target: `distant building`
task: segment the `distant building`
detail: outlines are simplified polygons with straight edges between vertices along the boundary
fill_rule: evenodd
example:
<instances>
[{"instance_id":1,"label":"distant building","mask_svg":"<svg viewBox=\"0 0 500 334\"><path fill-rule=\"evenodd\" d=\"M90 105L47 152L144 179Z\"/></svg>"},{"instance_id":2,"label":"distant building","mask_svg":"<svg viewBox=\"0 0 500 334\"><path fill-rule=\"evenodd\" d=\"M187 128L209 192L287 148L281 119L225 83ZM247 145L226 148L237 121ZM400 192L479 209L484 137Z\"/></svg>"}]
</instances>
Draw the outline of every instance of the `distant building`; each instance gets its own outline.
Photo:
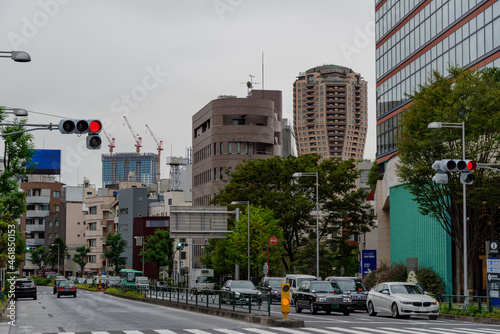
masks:
<instances>
[{"instance_id":1,"label":"distant building","mask_svg":"<svg viewBox=\"0 0 500 334\"><path fill-rule=\"evenodd\" d=\"M360 74L347 67L332 65L324 65L312 68L304 72L300 73L293 85L294 93L293 115L294 119L294 131L297 151L298 155L315 153L321 155L324 159L335 158L344 159L363 159L368 124L367 111L367 83Z\"/></svg>"},{"instance_id":2,"label":"distant building","mask_svg":"<svg viewBox=\"0 0 500 334\"><path fill-rule=\"evenodd\" d=\"M282 152L281 156L283 157L287 157L289 155L295 155L294 144L295 139L294 137L293 128L291 124L289 123L288 119L287 119L282 118Z\"/></svg>"},{"instance_id":3,"label":"distant building","mask_svg":"<svg viewBox=\"0 0 500 334\"><path fill-rule=\"evenodd\" d=\"M113 153L113 155L105 154L102 155L102 186L105 187L110 184L114 184L124 181L133 181L140 182L146 185L156 184L158 181L158 155L154 153L137 153Z\"/></svg>"},{"instance_id":4,"label":"distant building","mask_svg":"<svg viewBox=\"0 0 500 334\"><path fill-rule=\"evenodd\" d=\"M282 112L282 91L262 90L252 90L247 98L238 98L234 96L222 96L210 102L193 116L193 154L192 161L193 189L192 196L193 206L208 206L214 197L225 184L224 180L228 177L224 172L234 170L237 165L245 160L263 159L281 155L282 150L281 122Z\"/></svg>"}]
</instances>

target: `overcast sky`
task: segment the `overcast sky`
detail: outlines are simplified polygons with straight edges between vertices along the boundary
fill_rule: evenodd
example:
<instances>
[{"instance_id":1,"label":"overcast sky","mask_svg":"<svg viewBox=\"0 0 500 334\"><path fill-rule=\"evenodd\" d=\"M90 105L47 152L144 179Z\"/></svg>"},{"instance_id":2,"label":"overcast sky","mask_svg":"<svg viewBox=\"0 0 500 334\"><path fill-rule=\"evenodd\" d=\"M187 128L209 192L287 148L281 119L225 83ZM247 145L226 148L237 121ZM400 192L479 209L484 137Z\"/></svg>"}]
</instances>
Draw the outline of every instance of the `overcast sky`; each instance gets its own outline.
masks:
<instances>
[{"instance_id":1,"label":"overcast sky","mask_svg":"<svg viewBox=\"0 0 500 334\"><path fill-rule=\"evenodd\" d=\"M142 152L157 153L155 141L146 128L146 123L158 139L163 141L165 149L162 153L162 178L169 177L165 156L186 156L186 149L192 146L191 134L192 116L211 100L220 95L247 96L246 83L253 74L255 82L264 83L264 89L281 90L283 94L283 117L292 120L292 86L297 74L318 65L331 64L346 66L360 73L368 82L368 103L369 123L365 159L374 159L376 150L374 28L374 0L366 0L134 0L2 0L0 6L0 51L21 50L28 52L33 60L29 63L18 63L8 59L0 59L0 106L24 108L41 114L30 113L29 123L58 123L61 118L98 118L102 120L108 133L117 140L114 152L135 152L134 139L122 116L127 117L133 128L143 139ZM37 149L62 149L62 182L71 185L81 184L85 176L98 187L102 187L101 154L109 154L108 142L104 135L102 150L86 150L84 136L63 135L56 131L34 131L35 143ZM262 77L262 54L264 54L264 81Z\"/></svg>"}]
</instances>

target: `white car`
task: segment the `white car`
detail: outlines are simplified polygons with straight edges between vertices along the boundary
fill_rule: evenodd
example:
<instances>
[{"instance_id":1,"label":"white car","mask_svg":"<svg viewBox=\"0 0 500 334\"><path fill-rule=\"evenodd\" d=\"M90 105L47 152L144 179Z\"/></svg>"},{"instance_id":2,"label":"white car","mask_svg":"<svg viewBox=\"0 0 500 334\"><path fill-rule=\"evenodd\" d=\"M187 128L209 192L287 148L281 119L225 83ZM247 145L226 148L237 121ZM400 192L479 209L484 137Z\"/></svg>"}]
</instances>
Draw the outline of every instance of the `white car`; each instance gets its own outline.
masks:
<instances>
[{"instance_id":1,"label":"white car","mask_svg":"<svg viewBox=\"0 0 500 334\"><path fill-rule=\"evenodd\" d=\"M386 282L376 286L367 293L367 311L370 316L375 316L379 313L389 313L395 318L408 318L413 315L418 316L427 316L431 320L437 320L439 313L439 302L434 298L426 294L417 284L402 282Z\"/></svg>"}]
</instances>

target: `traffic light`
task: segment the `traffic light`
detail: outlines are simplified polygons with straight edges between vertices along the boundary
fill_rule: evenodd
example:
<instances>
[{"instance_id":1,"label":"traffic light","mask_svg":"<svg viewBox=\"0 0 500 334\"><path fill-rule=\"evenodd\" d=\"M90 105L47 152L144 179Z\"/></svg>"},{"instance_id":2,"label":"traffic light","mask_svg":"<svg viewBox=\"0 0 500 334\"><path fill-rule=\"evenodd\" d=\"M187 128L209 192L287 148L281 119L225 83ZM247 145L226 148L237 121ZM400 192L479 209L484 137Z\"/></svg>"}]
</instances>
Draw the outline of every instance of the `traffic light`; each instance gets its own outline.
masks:
<instances>
[{"instance_id":1,"label":"traffic light","mask_svg":"<svg viewBox=\"0 0 500 334\"><path fill-rule=\"evenodd\" d=\"M89 123L92 122L96 122L92 120L65 119L64 119L60 121L59 126L59 131L63 134L70 134L74 133L79 134L87 133L89 130Z\"/></svg>"},{"instance_id":2,"label":"traffic light","mask_svg":"<svg viewBox=\"0 0 500 334\"><path fill-rule=\"evenodd\" d=\"M448 181L448 176L446 172L442 170L441 165L442 160L438 160L433 163L432 167L436 172L437 173L433 176L432 181L438 184L446 184Z\"/></svg>"},{"instance_id":3,"label":"traffic light","mask_svg":"<svg viewBox=\"0 0 500 334\"><path fill-rule=\"evenodd\" d=\"M177 248L179 249L183 249L181 248L188 246L188 243L186 242L180 242L177 244Z\"/></svg>"},{"instance_id":4,"label":"traffic light","mask_svg":"<svg viewBox=\"0 0 500 334\"><path fill-rule=\"evenodd\" d=\"M88 120L88 133L89 133L87 137L86 142L87 149L99 149L101 148L102 140L99 134L101 132L102 128L102 124L100 120Z\"/></svg>"},{"instance_id":5,"label":"traffic light","mask_svg":"<svg viewBox=\"0 0 500 334\"><path fill-rule=\"evenodd\" d=\"M282 315L283 313L285 319L287 319L287 316L290 311L290 301L291 303L290 296L290 284L288 283L281 283L281 307Z\"/></svg>"},{"instance_id":6,"label":"traffic light","mask_svg":"<svg viewBox=\"0 0 500 334\"><path fill-rule=\"evenodd\" d=\"M461 178L460 176L461 183L467 185L471 185L475 179L475 175L472 173L468 172L464 172L462 173L461 174Z\"/></svg>"}]
</instances>

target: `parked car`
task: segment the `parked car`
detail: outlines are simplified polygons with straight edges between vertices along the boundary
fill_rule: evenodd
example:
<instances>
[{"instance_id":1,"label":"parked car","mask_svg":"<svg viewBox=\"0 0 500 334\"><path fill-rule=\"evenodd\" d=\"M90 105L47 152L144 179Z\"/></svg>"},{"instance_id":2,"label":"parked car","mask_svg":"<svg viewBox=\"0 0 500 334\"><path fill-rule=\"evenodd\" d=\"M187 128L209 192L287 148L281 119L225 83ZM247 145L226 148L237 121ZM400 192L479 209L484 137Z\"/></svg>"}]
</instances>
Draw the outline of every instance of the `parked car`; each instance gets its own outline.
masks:
<instances>
[{"instance_id":1,"label":"parked car","mask_svg":"<svg viewBox=\"0 0 500 334\"><path fill-rule=\"evenodd\" d=\"M16 300L19 298L33 298L33 300L37 300L37 291L35 283L30 279L26 278L19 278L21 279L16 279L15 283L14 300Z\"/></svg>"},{"instance_id":2,"label":"parked car","mask_svg":"<svg viewBox=\"0 0 500 334\"><path fill-rule=\"evenodd\" d=\"M261 292L264 299L268 294L270 297L270 302L277 302L281 303L281 284L286 282L284 277L263 277L260 284L258 288Z\"/></svg>"},{"instance_id":3,"label":"parked car","mask_svg":"<svg viewBox=\"0 0 500 334\"><path fill-rule=\"evenodd\" d=\"M57 298L60 298L61 295L73 295L74 298L76 298L77 290L75 283L72 281L67 280L59 283L57 290Z\"/></svg>"},{"instance_id":4,"label":"parked car","mask_svg":"<svg viewBox=\"0 0 500 334\"><path fill-rule=\"evenodd\" d=\"M160 288L164 288L168 287L168 286L167 282L163 281L157 281L156 283L156 287Z\"/></svg>"},{"instance_id":5,"label":"parked car","mask_svg":"<svg viewBox=\"0 0 500 334\"><path fill-rule=\"evenodd\" d=\"M79 278L76 278L75 283L80 284L85 284L86 280L86 278L81 277L77 277Z\"/></svg>"},{"instance_id":6,"label":"parked car","mask_svg":"<svg viewBox=\"0 0 500 334\"><path fill-rule=\"evenodd\" d=\"M370 316L375 316L379 313L387 313L391 314L393 318L408 318L413 315L426 316L431 320L437 320L439 313L439 302L421 289L417 284L402 282L386 282L378 285L368 292L367 297L367 311Z\"/></svg>"},{"instance_id":7,"label":"parked car","mask_svg":"<svg viewBox=\"0 0 500 334\"><path fill-rule=\"evenodd\" d=\"M311 314L317 314L318 311L325 311L327 315L333 312L340 312L347 316L351 313L353 305L350 294L344 293L335 282L319 281L304 281L294 295L294 304L296 313L301 313L302 309L309 309Z\"/></svg>"},{"instance_id":8,"label":"parked car","mask_svg":"<svg viewBox=\"0 0 500 334\"><path fill-rule=\"evenodd\" d=\"M251 281L245 280L227 280L221 289L222 293L222 298L225 303L232 304L233 302L233 294L235 303L242 304L251 302L255 302L260 305L262 302L262 294L255 286Z\"/></svg>"},{"instance_id":9,"label":"parked car","mask_svg":"<svg viewBox=\"0 0 500 334\"><path fill-rule=\"evenodd\" d=\"M105 282L106 288L108 288L112 286L116 286L121 284L121 281L120 277L114 276L108 276Z\"/></svg>"},{"instance_id":10,"label":"parked car","mask_svg":"<svg viewBox=\"0 0 500 334\"><path fill-rule=\"evenodd\" d=\"M317 277L312 275L296 274L287 274L285 278L286 282L290 284L290 294L291 302L293 305L294 299L294 293L296 292L303 281L313 281L317 280Z\"/></svg>"},{"instance_id":11,"label":"parked car","mask_svg":"<svg viewBox=\"0 0 500 334\"><path fill-rule=\"evenodd\" d=\"M64 281L66 281L66 279L64 278L56 278L54 281L53 290L53 294L56 294L57 292L57 288L60 283Z\"/></svg>"},{"instance_id":12,"label":"parked car","mask_svg":"<svg viewBox=\"0 0 500 334\"><path fill-rule=\"evenodd\" d=\"M85 280L85 284L94 285L95 283L93 279L92 278L88 278Z\"/></svg>"},{"instance_id":13,"label":"parked car","mask_svg":"<svg viewBox=\"0 0 500 334\"><path fill-rule=\"evenodd\" d=\"M351 294L351 298L354 304L353 309L356 310L366 310L366 304L367 292L365 287L363 283L360 278L354 277L338 277L330 276L325 279L325 281L331 281L337 283L342 291L346 292Z\"/></svg>"}]
</instances>

